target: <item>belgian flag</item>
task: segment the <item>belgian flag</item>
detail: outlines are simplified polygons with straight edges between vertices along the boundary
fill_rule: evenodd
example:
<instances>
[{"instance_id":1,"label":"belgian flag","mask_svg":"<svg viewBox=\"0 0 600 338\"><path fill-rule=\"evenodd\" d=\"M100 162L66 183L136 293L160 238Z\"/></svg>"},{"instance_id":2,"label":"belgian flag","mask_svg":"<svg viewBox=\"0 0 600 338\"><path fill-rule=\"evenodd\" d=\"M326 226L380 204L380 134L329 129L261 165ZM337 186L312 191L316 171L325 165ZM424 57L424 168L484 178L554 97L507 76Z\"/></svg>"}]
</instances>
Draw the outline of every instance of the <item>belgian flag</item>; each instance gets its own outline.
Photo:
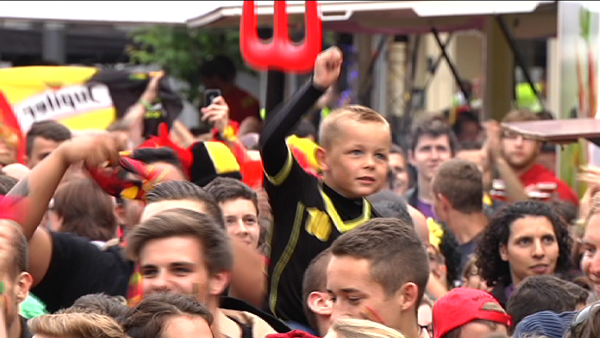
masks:
<instances>
[{"instance_id":1,"label":"belgian flag","mask_svg":"<svg viewBox=\"0 0 600 338\"><path fill-rule=\"evenodd\" d=\"M45 120L58 120L72 130L105 129L115 120L124 116L128 108L137 102L150 81L150 74L137 72L91 67L67 66L29 66L0 69L0 90L4 93L22 132L26 133L34 122ZM159 98L155 104L160 115L145 119L144 133L146 137L157 134L157 126L164 121L170 126L183 110L183 100L169 87L167 79L163 78L160 83Z\"/></svg>"}]
</instances>

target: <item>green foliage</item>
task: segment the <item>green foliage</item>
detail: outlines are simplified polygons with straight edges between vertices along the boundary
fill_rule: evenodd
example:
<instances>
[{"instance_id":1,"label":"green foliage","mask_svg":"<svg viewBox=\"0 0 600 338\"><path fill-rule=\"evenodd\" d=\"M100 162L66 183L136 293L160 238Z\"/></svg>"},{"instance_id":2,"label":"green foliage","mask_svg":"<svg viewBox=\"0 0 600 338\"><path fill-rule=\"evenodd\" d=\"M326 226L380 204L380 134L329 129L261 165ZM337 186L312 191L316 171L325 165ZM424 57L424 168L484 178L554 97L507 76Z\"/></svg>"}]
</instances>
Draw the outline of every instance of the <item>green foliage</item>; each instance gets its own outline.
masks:
<instances>
[{"instance_id":1,"label":"green foliage","mask_svg":"<svg viewBox=\"0 0 600 338\"><path fill-rule=\"evenodd\" d=\"M587 9L582 7L580 10L580 36L586 40L590 39L591 29L591 11Z\"/></svg>"},{"instance_id":2,"label":"green foliage","mask_svg":"<svg viewBox=\"0 0 600 338\"><path fill-rule=\"evenodd\" d=\"M132 32L131 36L135 44L126 51L134 64L158 64L170 75L189 84L190 90L181 94L192 103L198 94L198 88L201 83L197 75L202 62L218 54L223 54L231 58L235 63L239 71L249 71L244 63L239 50L239 31L235 30L221 31L189 30L184 26L150 26L140 28Z\"/></svg>"}]
</instances>

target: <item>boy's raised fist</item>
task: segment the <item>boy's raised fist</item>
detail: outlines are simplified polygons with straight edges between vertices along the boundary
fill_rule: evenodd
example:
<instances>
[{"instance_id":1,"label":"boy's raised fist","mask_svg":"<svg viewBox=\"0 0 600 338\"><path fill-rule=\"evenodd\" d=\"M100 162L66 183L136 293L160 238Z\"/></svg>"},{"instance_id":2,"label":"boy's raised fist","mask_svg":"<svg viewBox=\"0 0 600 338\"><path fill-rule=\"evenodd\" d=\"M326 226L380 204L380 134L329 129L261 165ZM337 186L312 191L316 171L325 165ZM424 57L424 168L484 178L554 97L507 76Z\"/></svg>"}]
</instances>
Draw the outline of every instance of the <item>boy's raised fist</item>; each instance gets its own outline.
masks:
<instances>
[{"instance_id":1,"label":"boy's raised fist","mask_svg":"<svg viewBox=\"0 0 600 338\"><path fill-rule=\"evenodd\" d=\"M320 88L325 89L329 87L335 83L340 75L342 62L343 62L342 51L337 47L331 47L318 55L315 61L313 83Z\"/></svg>"}]
</instances>

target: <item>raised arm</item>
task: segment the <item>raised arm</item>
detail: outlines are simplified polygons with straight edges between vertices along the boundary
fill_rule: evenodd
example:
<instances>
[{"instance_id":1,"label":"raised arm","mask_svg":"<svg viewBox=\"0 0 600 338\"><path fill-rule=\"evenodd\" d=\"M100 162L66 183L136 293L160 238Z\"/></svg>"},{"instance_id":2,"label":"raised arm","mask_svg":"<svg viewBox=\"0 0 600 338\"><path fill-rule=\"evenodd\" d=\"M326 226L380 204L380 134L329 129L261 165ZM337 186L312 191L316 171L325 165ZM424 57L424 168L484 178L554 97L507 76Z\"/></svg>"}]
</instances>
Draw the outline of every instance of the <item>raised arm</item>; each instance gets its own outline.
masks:
<instances>
[{"instance_id":1,"label":"raised arm","mask_svg":"<svg viewBox=\"0 0 600 338\"><path fill-rule=\"evenodd\" d=\"M288 150L285 141L286 136L298 122L303 114L307 112L332 84L338 79L340 73L342 60L342 52L336 47L323 51L317 58L315 62L315 71L311 81L305 85L286 102L279 106L272 112L268 115L260 140L260 147L265 171L269 176L274 177L281 171L285 164L288 157Z\"/></svg>"},{"instance_id":2,"label":"raised arm","mask_svg":"<svg viewBox=\"0 0 600 338\"><path fill-rule=\"evenodd\" d=\"M34 285L44 278L52 256L52 241L48 232L42 227L38 227L59 184L70 165L84 161L89 166L98 166L108 160L118 164L118 153L125 141L109 134L83 136L64 142L53 152L41 162L9 192L7 196L26 197L18 202L17 208L28 208L21 224L22 230L28 240L30 263L31 261L30 272L34 278Z\"/></svg>"},{"instance_id":3,"label":"raised arm","mask_svg":"<svg viewBox=\"0 0 600 338\"><path fill-rule=\"evenodd\" d=\"M156 98L159 94L159 86L160 80L164 77L164 73L160 71L159 75L152 77L145 91L137 102L128 108L122 120L129 130L128 133L129 139L137 146L143 142L144 115L146 114L147 108Z\"/></svg>"},{"instance_id":4,"label":"raised arm","mask_svg":"<svg viewBox=\"0 0 600 338\"><path fill-rule=\"evenodd\" d=\"M528 200L529 198L519 178L512 169L501 154L501 136L502 130L500 125L495 121L488 121L485 125L487 137L485 148L488 152L490 161L492 165L497 171L504 182L507 200L512 203L520 201Z\"/></svg>"}]
</instances>

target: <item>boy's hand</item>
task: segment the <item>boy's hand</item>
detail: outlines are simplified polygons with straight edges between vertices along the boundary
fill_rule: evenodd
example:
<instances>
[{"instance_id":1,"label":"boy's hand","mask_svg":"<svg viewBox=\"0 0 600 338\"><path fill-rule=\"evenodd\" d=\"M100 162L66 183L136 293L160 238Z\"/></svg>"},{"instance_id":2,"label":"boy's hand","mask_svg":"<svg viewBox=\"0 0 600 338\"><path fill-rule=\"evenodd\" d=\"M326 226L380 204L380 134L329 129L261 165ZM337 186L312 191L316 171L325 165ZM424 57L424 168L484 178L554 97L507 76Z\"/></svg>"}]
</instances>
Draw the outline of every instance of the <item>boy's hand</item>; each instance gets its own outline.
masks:
<instances>
[{"instance_id":1,"label":"boy's hand","mask_svg":"<svg viewBox=\"0 0 600 338\"><path fill-rule=\"evenodd\" d=\"M319 54L315 62L313 82L319 88L326 89L335 83L340 75L343 59L341 50L337 47L332 47Z\"/></svg>"},{"instance_id":2,"label":"boy's hand","mask_svg":"<svg viewBox=\"0 0 600 338\"><path fill-rule=\"evenodd\" d=\"M58 154L62 157L66 164L71 165L84 161L86 166L93 167L97 167L108 161L114 165L118 165L120 159L119 152L126 149L126 139L120 135L110 134L100 134L96 135L91 135L81 136L61 144L57 150Z\"/></svg>"}]
</instances>

